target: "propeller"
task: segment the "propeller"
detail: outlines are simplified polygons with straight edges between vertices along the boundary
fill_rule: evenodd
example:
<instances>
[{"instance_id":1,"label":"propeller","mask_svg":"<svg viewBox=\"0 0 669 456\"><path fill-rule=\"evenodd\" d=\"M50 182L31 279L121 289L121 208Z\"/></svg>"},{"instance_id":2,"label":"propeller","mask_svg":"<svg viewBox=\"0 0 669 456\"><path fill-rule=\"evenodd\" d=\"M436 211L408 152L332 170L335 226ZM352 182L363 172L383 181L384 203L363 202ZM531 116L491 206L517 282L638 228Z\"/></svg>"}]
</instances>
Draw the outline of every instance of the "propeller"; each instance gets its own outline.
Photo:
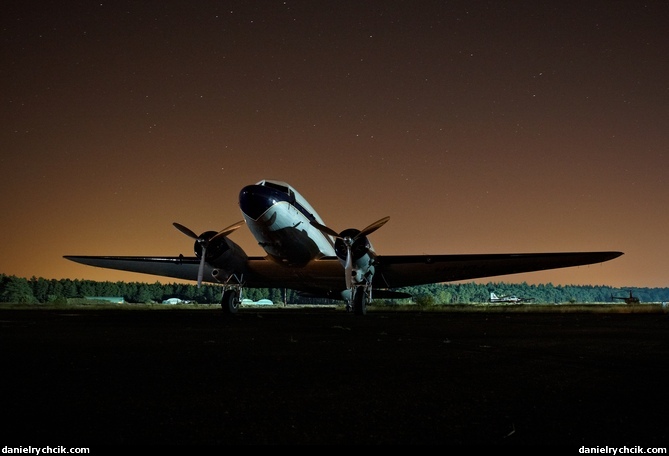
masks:
<instances>
[{"instance_id":1,"label":"propeller","mask_svg":"<svg viewBox=\"0 0 669 456\"><path fill-rule=\"evenodd\" d=\"M355 242L355 241L372 233L381 227L391 218L387 216L373 223L365 228L354 236L343 236L330 228L315 221L310 221L311 225L315 227L324 233L334 237L343 241L347 251L345 266L345 271L346 285L348 289L352 289L352 248Z\"/></svg>"},{"instance_id":2,"label":"propeller","mask_svg":"<svg viewBox=\"0 0 669 456\"><path fill-rule=\"evenodd\" d=\"M198 270L198 279L197 277L198 288L200 288L203 277L204 265L206 257L206 249L209 244L215 240L225 237L237 229L244 224L244 221L240 221L220 231L208 239L197 235L193 231L181 224L174 222L173 225L180 231L186 235L196 240L196 242L202 247L200 263Z\"/></svg>"}]
</instances>

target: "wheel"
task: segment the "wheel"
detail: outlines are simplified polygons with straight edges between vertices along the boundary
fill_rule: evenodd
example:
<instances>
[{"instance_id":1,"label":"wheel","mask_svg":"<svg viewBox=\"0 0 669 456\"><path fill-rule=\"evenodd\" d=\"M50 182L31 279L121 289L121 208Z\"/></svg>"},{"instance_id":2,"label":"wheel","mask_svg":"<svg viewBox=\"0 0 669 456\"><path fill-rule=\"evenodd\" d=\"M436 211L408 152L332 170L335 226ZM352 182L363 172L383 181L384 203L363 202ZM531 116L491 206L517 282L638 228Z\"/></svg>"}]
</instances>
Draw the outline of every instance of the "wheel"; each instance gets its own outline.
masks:
<instances>
[{"instance_id":1,"label":"wheel","mask_svg":"<svg viewBox=\"0 0 669 456\"><path fill-rule=\"evenodd\" d=\"M239 308L239 304L238 293L234 290L224 290L221 301L221 306L224 314L236 314Z\"/></svg>"},{"instance_id":2,"label":"wheel","mask_svg":"<svg viewBox=\"0 0 669 456\"><path fill-rule=\"evenodd\" d=\"M361 287L357 287L354 294L353 305L354 315L366 315L367 311L367 294L364 287L360 286Z\"/></svg>"}]
</instances>

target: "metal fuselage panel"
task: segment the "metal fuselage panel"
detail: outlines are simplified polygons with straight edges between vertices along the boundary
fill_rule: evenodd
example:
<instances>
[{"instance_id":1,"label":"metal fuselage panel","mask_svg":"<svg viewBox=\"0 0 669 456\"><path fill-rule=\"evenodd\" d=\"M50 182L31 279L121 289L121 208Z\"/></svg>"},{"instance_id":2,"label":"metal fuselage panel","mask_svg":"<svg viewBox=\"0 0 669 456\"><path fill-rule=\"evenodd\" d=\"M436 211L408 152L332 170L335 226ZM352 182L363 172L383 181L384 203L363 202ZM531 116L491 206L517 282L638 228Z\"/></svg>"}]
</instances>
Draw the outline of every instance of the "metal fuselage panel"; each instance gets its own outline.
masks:
<instances>
[{"instance_id":1,"label":"metal fuselage panel","mask_svg":"<svg viewBox=\"0 0 669 456\"><path fill-rule=\"evenodd\" d=\"M313 220L323 223L321 219L309 204L291 187L284 183L273 181L262 181L257 184L244 187L240 193L239 204L247 225L257 242L274 261L287 266L303 266L313 260L335 256L334 241L309 223Z\"/></svg>"}]
</instances>

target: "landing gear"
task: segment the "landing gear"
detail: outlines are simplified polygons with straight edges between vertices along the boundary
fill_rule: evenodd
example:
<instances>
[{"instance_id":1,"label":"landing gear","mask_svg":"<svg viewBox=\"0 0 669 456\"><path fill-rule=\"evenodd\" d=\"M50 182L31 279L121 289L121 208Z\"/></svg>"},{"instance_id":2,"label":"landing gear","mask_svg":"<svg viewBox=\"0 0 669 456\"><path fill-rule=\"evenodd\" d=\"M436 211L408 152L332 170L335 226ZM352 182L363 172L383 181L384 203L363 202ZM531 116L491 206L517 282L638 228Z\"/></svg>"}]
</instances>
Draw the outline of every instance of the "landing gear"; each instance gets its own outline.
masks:
<instances>
[{"instance_id":1,"label":"landing gear","mask_svg":"<svg viewBox=\"0 0 669 456\"><path fill-rule=\"evenodd\" d=\"M224 314L229 315L236 314L239 308L240 303L239 294L238 290L232 289L225 289L222 295L221 306Z\"/></svg>"},{"instance_id":2,"label":"landing gear","mask_svg":"<svg viewBox=\"0 0 669 456\"><path fill-rule=\"evenodd\" d=\"M358 286L355 290L353 298L353 311L355 315L366 315L367 311L367 305L370 300L370 296L368 295L366 287L362 286Z\"/></svg>"},{"instance_id":3,"label":"landing gear","mask_svg":"<svg viewBox=\"0 0 669 456\"><path fill-rule=\"evenodd\" d=\"M228 275L224 283L223 292L221 298L221 307L225 315L232 315L237 313L241 303L243 282L242 278L232 275ZM221 282L218 271L214 275L219 282Z\"/></svg>"}]
</instances>

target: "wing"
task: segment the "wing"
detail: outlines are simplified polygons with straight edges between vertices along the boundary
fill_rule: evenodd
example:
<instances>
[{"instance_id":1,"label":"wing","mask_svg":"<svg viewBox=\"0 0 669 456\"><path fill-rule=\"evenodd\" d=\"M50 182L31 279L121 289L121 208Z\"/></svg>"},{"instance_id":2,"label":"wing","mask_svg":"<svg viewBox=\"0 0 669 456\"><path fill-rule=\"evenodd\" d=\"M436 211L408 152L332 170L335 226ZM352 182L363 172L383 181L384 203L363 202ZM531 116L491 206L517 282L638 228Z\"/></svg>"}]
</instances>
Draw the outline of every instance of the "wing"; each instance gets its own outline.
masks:
<instances>
[{"instance_id":1,"label":"wing","mask_svg":"<svg viewBox=\"0 0 669 456\"><path fill-rule=\"evenodd\" d=\"M623 252L574 252L568 253L476 254L452 255L424 255L378 256L374 278L375 295L381 297L384 288L395 288L528 272L600 263L620 256ZM325 292L345 289L343 267L337 258L326 258L313 261L301 268L289 268L262 257L249 257L242 269L233 272L249 288L289 288L322 297ZM193 281L197 280L200 260L196 257L98 256L77 256L69 255L63 257L69 260L91 266ZM218 283L212 276L213 268L205 263L204 282Z\"/></svg>"},{"instance_id":2,"label":"wing","mask_svg":"<svg viewBox=\"0 0 669 456\"><path fill-rule=\"evenodd\" d=\"M384 288L397 288L427 284L471 279L570 267L605 262L621 256L623 252L609 251L597 252L533 253L503 254L422 255L396 256L379 256L374 279L374 286Z\"/></svg>"},{"instance_id":3,"label":"wing","mask_svg":"<svg viewBox=\"0 0 669 456\"><path fill-rule=\"evenodd\" d=\"M150 274L159 276L196 281L198 276L198 271L200 260L196 257L186 257L182 256L174 257L153 257L131 256L80 256L68 255L63 258L82 264L108 269L113 269L131 272ZM205 272L208 272L207 277L210 277L212 269L205 265Z\"/></svg>"},{"instance_id":4,"label":"wing","mask_svg":"<svg viewBox=\"0 0 669 456\"><path fill-rule=\"evenodd\" d=\"M336 258L330 258L313 261L302 268L288 268L262 257L249 257L242 268L231 272L243 282L245 287L256 288L289 288L302 291L322 294L323 290L340 289L344 288L344 276L342 266ZM200 259L194 256L189 257L181 256L174 257L126 256L84 256L68 255L63 258L79 263L96 267L160 276L192 281L197 281ZM219 283L212 275L214 269L206 262L204 266L203 282Z\"/></svg>"}]
</instances>

